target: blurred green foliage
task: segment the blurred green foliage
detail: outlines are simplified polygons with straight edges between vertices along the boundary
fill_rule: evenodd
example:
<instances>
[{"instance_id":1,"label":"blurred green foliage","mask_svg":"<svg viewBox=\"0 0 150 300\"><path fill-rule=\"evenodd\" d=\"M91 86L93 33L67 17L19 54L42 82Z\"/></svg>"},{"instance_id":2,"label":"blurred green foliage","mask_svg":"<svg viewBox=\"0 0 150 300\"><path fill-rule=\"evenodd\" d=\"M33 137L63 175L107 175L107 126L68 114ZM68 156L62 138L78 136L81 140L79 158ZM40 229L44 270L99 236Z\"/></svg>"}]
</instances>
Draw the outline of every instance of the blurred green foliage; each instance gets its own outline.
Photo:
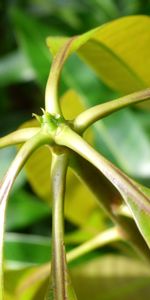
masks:
<instances>
[{"instance_id":1,"label":"blurred green foliage","mask_svg":"<svg viewBox=\"0 0 150 300\"><path fill-rule=\"evenodd\" d=\"M46 0L2 0L0 4L0 32L1 36L0 51L0 132L1 136L15 129L21 124L31 118L32 112L39 113L39 108L44 106L44 91L51 61L51 57L45 43L46 36L77 35L102 24L125 15L150 14L150 0ZM26 265L30 267L48 261L49 257L50 242L48 238L35 237L35 235L49 236L51 225L51 210L47 204L34 194L24 172L19 177L14 187L8 206L6 228L9 233L6 237L5 255L10 269ZM149 113L136 107L118 113L106 119L103 124L97 123L94 130L99 138L95 138L95 147L111 160L140 181L150 187L150 171L143 172L145 165L150 164L150 156L148 151L150 143L150 122ZM77 56L73 55L64 68L60 89L61 95L70 87L80 92L85 100L85 106L97 105L97 100L105 101L113 98L119 94L106 86ZM15 154L16 149L12 148L8 150L0 150L0 177L2 178ZM93 216L87 223L83 231L83 235L88 232L87 228L97 227L98 220ZM80 280L75 279L80 299L88 299L87 291L76 282ZM78 233L79 227L66 220L66 230L68 235L74 231ZM106 295L101 299L121 299L114 293ZM102 213L103 227L105 227L106 220ZM132 295L129 288L126 299ZM106 247L105 254L113 249ZM92 281L92 289L98 288ZM118 244L114 252L118 254ZM130 136L125 135L132 129ZM138 286L136 282L134 286L136 290ZM139 162L140 157L144 165ZM81 274L82 281L85 276ZM8 279L11 276L8 271ZM112 282L113 288L116 282ZM141 299L136 295L136 299ZM143 279L141 284L143 288Z\"/></svg>"}]
</instances>

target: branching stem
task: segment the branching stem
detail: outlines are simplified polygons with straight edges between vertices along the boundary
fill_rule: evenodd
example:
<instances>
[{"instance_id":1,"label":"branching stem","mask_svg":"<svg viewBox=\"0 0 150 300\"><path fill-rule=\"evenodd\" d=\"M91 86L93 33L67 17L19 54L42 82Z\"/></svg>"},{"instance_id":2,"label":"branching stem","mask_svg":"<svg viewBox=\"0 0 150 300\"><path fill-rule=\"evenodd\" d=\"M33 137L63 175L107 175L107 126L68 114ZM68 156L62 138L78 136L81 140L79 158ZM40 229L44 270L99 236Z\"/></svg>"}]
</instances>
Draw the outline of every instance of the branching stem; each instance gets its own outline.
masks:
<instances>
[{"instance_id":1,"label":"branching stem","mask_svg":"<svg viewBox=\"0 0 150 300\"><path fill-rule=\"evenodd\" d=\"M147 213L150 213L150 198L143 193L138 187L135 182L134 182L125 174L94 149L79 135L76 133L66 125L63 125L61 129L59 128L57 135L55 137L57 144L65 146L71 149L76 152L92 164L109 179L112 184L117 188L123 197L126 202L127 197L131 198L136 204L139 208L143 210Z\"/></svg>"},{"instance_id":2,"label":"branching stem","mask_svg":"<svg viewBox=\"0 0 150 300\"><path fill-rule=\"evenodd\" d=\"M19 129L5 136L0 138L0 148L3 148L8 146L15 145L23 143L27 141L39 132L40 128L36 127L32 127L34 128L27 128Z\"/></svg>"}]
</instances>

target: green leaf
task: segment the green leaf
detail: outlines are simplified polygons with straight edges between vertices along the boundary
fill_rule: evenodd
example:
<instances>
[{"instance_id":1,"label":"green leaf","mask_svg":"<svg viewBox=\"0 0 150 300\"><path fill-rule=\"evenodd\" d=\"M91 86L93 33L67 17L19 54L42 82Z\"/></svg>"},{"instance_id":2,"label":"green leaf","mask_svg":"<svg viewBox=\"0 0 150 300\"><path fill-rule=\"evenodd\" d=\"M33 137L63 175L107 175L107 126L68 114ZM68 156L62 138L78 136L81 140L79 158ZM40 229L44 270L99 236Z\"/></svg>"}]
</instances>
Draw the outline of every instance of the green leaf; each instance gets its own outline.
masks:
<instances>
[{"instance_id":1,"label":"green leaf","mask_svg":"<svg viewBox=\"0 0 150 300\"><path fill-rule=\"evenodd\" d=\"M21 189L17 189L10 198L8 205L6 216L6 229L10 231L11 230L15 230L27 227L38 222L42 220L46 217L50 216L50 209L48 205L46 203L39 201L40 200L30 193Z\"/></svg>"},{"instance_id":2,"label":"green leaf","mask_svg":"<svg viewBox=\"0 0 150 300\"><path fill-rule=\"evenodd\" d=\"M14 148L9 148L5 149L1 149L0 152L0 160L1 164L0 173L0 179L1 181L3 177L10 165L15 155L15 153L16 153Z\"/></svg>"},{"instance_id":3,"label":"green leaf","mask_svg":"<svg viewBox=\"0 0 150 300\"><path fill-rule=\"evenodd\" d=\"M145 239L147 243L149 246L150 248L150 214L138 206L131 197L126 197L125 195L125 199L128 204L129 207L137 225L141 233ZM146 195L147 195L147 198L150 199L150 189L147 188L143 186L139 185L138 184L138 188Z\"/></svg>"},{"instance_id":4,"label":"green leaf","mask_svg":"<svg viewBox=\"0 0 150 300\"><path fill-rule=\"evenodd\" d=\"M13 295L10 295L7 293L5 293L4 296L5 300L12 300L15 299L11 296Z\"/></svg>"},{"instance_id":5,"label":"green leaf","mask_svg":"<svg viewBox=\"0 0 150 300\"><path fill-rule=\"evenodd\" d=\"M0 86L6 86L13 83L16 83L24 81L29 81L34 79L35 77L35 75L33 70L31 66L25 56L21 51L17 51L13 53L3 57L0 61Z\"/></svg>"},{"instance_id":6,"label":"green leaf","mask_svg":"<svg viewBox=\"0 0 150 300\"><path fill-rule=\"evenodd\" d=\"M13 9L11 12L12 19L16 29L16 33L18 38L19 43L26 58L32 69L34 70L37 81L43 86L45 86L46 79L48 75L49 69L50 60L50 56L46 47L45 42L45 38L49 31L50 30L46 27L40 24L31 18L23 12L17 9Z\"/></svg>"},{"instance_id":7,"label":"green leaf","mask_svg":"<svg viewBox=\"0 0 150 300\"><path fill-rule=\"evenodd\" d=\"M38 236L34 235L30 235L14 233L7 233L6 236L4 252L6 263L7 268L9 267L13 268L14 267L17 269L24 267L30 266L37 265L48 262L50 259L51 252L50 245L50 239L47 237Z\"/></svg>"},{"instance_id":8,"label":"green leaf","mask_svg":"<svg viewBox=\"0 0 150 300\"><path fill-rule=\"evenodd\" d=\"M95 3L97 6L97 8L99 8L103 10L106 15L110 18L117 18L119 14L119 11L117 5L114 1L110 0L102 1L104 0L97 0L99 1L95 1ZM93 5L93 1L91 1L92 3Z\"/></svg>"},{"instance_id":9,"label":"green leaf","mask_svg":"<svg viewBox=\"0 0 150 300\"><path fill-rule=\"evenodd\" d=\"M94 127L95 129L95 142L97 150L99 151L108 158L113 157L113 162L116 162L118 166L126 172L131 176L135 178L149 178L150 172L150 150L150 142L146 133L139 122L136 114L128 109L120 111L96 123ZM126 124L126 126L123 125Z\"/></svg>"},{"instance_id":10,"label":"green leaf","mask_svg":"<svg viewBox=\"0 0 150 300\"><path fill-rule=\"evenodd\" d=\"M43 280L42 279L37 282L32 283L28 288L28 284L24 290L24 287L22 285L22 281L26 280L30 277L32 273L36 271L36 267L23 267L18 269L8 268L5 272L5 292L11 294L11 295L13 298L14 299L19 298L19 300L29 300L33 299L33 298L36 293L40 288L43 282ZM44 299L39 297L39 298L37 299L42 300Z\"/></svg>"}]
</instances>

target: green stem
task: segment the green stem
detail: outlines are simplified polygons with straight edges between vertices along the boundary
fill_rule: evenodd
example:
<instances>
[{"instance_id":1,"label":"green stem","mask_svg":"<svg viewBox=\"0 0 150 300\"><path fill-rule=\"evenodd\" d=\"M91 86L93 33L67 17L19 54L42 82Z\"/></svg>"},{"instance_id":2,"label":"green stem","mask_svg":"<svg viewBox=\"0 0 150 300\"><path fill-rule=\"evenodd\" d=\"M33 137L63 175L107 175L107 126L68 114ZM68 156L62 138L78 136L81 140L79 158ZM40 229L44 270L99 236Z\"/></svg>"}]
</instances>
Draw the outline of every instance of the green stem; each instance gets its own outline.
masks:
<instances>
[{"instance_id":1,"label":"green stem","mask_svg":"<svg viewBox=\"0 0 150 300\"><path fill-rule=\"evenodd\" d=\"M45 98L45 107L46 111L53 115L61 115L61 109L59 104L58 97L57 92L58 94L58 87L60 75L61 74L62 68L69 54L70 49L73 42L76 37L72 37L74 38L67 39L69 40L64 44L59 52L56 56L53 61L48 79L46 87Z\"/></svg>"},{"instance_id":2,"label":"green stem","mask_svg":"<svg viewBox=\"0 0 150 300\"><path fill-rule=\"evenodd\" d=\"M27 141L39 132L40 128L36 128L32 127L34 128L29 128L19 129L5 136L0 138L0 148L3 148L9 146L23 143Z\"/></svg>"},{"instance_id":3,"label":"green stem","mask_svg":"<svg viewBox=\"0 0 150 300\"><path fill-rule=\"evenodd\" d=\"M50 293L52 293L52 298L56 300L62 300L66 299L66 289L65 291L66 283L66 260L65 256L64 235L64 201L65 187L66 175L68 163L68 154L64 152L52 152L52 164L51 168L52 188L52 216L53 214L52 229L53 230L52 237L53 244L52 249L52 262L51 289ZM50 299L49 294L47 299Z\"/></svg>"},{"instance_id":4,"label":"green stem","mask_svg":"<svg viewBox=\"0 0 150 300\"><path fill-rule=\"evenodd\" d=\"M108 243L112 243L112 242L121 240L121 230L119 233L119 230L117 226L114 227L103 232L97 235L92 239L84 243L67 253L67 261L70 262L76 259L77 258L82 256L98 248L108 244Z\"/></svg>"},{"instance_id":5,"label":"green stem","mask_svg":"<svg viewBox=\"0 0 150 300\"><path fill-rule=\"evenodd\" d=\"M123 197L125 201L127 197L131 198L135 202L138 207L146 212L150 213L150 200L138 187L130 178L114 165L94 149L80 136L72 130L66 125L63 125L59 128L55 137L55 142L60 145L66 146L76 152L96 167L99 171L103 173L106 177L119 191Z\"/></svg>"},{"instance_id":6,"label":"green stem","mask_svg":"<svg viewBox=\"0 0 150 300\"><path fill-rule=\"evenodd\" d=\"M1 182L0 193L0 300L4 300L4 294L3 296L4 291L3 272L3 263L4 255L3 251L4 241L4 235L5 217L7 202L7 198L8 200L9 193L14 182L16 177L27 160L32 153L39 147L44 144L48 142L48 138L45 134L39 133L32 138L23 145L10 167L2 183Z\"/></svg>"},{"instance_id":7,"label":"green stem","mask_svg":"<svg viewBox=\"0 0 150 300\"><path fill-rule=\"evenodd\" d=\"M102 104L97 105L94 107L88 109L77 116L74 121L74 126L75 130L81 133L85 131L88 127L98 120L109 115L114 112L123 108L130 105L150 99L150 88L137 92L131 94Z\"/></svg>"}]
</instances>

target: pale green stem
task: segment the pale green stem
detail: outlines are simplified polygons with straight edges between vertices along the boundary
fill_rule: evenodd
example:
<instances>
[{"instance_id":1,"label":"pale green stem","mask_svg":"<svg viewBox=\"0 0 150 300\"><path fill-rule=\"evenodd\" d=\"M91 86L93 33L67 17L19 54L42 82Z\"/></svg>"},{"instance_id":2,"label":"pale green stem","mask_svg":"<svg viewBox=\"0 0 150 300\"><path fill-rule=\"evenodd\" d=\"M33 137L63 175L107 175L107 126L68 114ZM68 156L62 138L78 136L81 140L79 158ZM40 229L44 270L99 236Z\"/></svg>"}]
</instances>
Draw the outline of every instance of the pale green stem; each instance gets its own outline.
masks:
<instances>
[{"instance_id":1,"label":"pale green stem","mask_svg":"<svg viewBox=\"0 0 150 300\"><path fill-rule=\"evenodd\" d=\"M9 146L23 143L27 141L39 132L40 128L36 127L32 127L34 128L29 128L19 129L5 136L0 138L0 148L3 148Z\"/></svg>"},{"instance_id":2,"label":"pale green stem","mask_svg":"<svg viewBox=\"0 0 150 300\"><path fill-rule=\"evenodd\" d=\"M53 219L52 224L52 264L51 285L52 285L50 293L53 292L55 300L62 300L66 299L65 297L66 293L65 289L66 283L66 260L65 256L64 235L64 200L66 181L66 175L68 163L68 154L66 153L52 152L52 164L51 168L52 188L52 215ZM48 294L46 299L51 299Z\"/></svg>"},{"instance_id":3,"label":"pale green stem","mask_svg":"<svg viewBox=\"0 0 150 300\"><path fill-rule=\"evenodd\" d=\"M3 274L3 263L4 255L3 253L4 237L5 215L7 203L8 196L15 179L18 174L30 155L39 147L44 144L48 142L48 138L46 134L39 133L25 143L19 151L11 165L4 179L1 184L0 189L0 300L4 300L4 294L3 296L4 291Z\"/></svg>"},{"instance_id":4,"label":"pale green stem","mask_svg":"<svg viewBox=\"0 0 150 300\"><path fill-rule=\"evenodd\" d=\"M88 109L77 116L74 121L74 129L77 131L81 133L85 131L88 127L98 120L103 118L118 110L119 110L127 106L137 103L150 99L150 88L137 92L131 94L102 104L97 105Z\"/></svg>"},{"instance_id":5,"label":"pale green stem","mask_svg":"<svg viewBox=\"0 0 150 300\"><path fill-rule=\"evenodd\" d=\"M108 243L112 243L112 242L121 240L121 234L119 231L118 227L114 227L101 233L92 239L84 243L67 253L67 261L70 262L76 259L77 258L82 256L98 248L108 244Z\"/></svg>"},{"instance_id":6,"label":"pale green stem","mask_svg":"<svg viewBox=\"0 0 150 300\"><path fill-rule=\"evenodd\" d=\"M61 111L58 99L58 87L60 75L64 64L69 54L70 49L73 41L74 41L75 37L71 38L64 44L64 45L56 56L53 61L48 79L46 87L45 96L45 110L51 114L54 115L59 116L61 115Z\"/></svg>"},{"instance_id":7,"label":"pale green stem","mask_svg":"<svg viewBox=\"0 0 150 300\"><path fill-rule=\"evenodd\" d=\"M114 227L103 232L99 234L87 242L80 245L67 253L67 262L69 263L82 256L85 254L90 252L98 248L100 248L113 242L118 241L122 239L121 234L121 230L119 233L119 230L117 226ZM27 289L39 281L46 279L49 275L50 273L51 265L52 264L48 263L35 270L26 280L22 282L17 290L17 294L18 296Z\"/></svg>"},{"instance_id":8,"label":"pale green stem","mask_svg":"<svg viewBox=\"0 0 150 300\"><path fill-rule=\"evenodd\" d=\"M123 204L121 205L116 209L116 213L121 216L126 216L124 217L132 218L132 214L127 205Z\"/></svg>"},{"instance_id":9,"label":"pale green stem","mask_svg":"<svg viewBox=\"0 0 150 300\"><path fill-rule=\"evenodd\" d=\"M55 142L60 145L66 146L76 152L92 164L109 179L112 184L117 188L123 197L125 202L127 197L131 197L138 207L146 212L150 213L150 198L143 193L138 187L130 178L114 165L94 149L79 135L76 133L66 125L63 125L59 128L55 137Z\"/></svg>"}]
</instances>

